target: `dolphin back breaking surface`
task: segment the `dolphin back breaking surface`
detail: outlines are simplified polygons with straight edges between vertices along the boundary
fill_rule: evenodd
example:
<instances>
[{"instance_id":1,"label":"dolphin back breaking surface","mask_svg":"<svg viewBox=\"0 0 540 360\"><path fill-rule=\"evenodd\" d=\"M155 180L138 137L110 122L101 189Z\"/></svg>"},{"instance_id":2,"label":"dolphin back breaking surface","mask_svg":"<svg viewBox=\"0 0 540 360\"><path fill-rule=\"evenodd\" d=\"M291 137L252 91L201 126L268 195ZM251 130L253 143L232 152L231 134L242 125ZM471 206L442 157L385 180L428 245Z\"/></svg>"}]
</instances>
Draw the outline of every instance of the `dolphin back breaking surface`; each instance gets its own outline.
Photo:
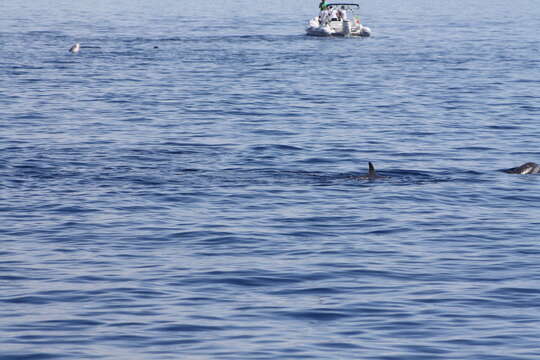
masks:
<instances>
[{"instance_id":1,"label":"dolphin back breaking surface","mask_svg":"<svg viewBox=\"0 0 540 360\"><path fill-rule=\"evenodd\" d=\"M368 173L365 175L359 176L355 176L356 179L370 180L374 180L383 177L378 175L372 162L369 162L368 165Z\"/></svg>"},{"instance_id":2,"label":"dolphin back breaking surface","mask_svg":"<svg viewBox=\"0 0 540 360\"><path fill-rule=\"evenodd\" d=\"M516 167L502 170L503 172L511 174L536 174L540 172L540 166L537 164L533 162L528 162Z\"/></svg>"},{"instance_id":3,"label":"dolphin back breaking surface","mask_svg":"<svg viewBox=\"0 0 540 360\"><path fill-rule=\"evenodd\" d=\"M503 169L499 171L501 171L510 174L519 174L523 175L528 174L536 174L540 173L540 165L536 163L532 162L528 162L519 166L507 169ZM378 174L372 162L369 162L368 173L364 175L358 176L354 176L355 179L362 180L374 180L383 178L387 178Z\"/></svg>"}]
</instances>

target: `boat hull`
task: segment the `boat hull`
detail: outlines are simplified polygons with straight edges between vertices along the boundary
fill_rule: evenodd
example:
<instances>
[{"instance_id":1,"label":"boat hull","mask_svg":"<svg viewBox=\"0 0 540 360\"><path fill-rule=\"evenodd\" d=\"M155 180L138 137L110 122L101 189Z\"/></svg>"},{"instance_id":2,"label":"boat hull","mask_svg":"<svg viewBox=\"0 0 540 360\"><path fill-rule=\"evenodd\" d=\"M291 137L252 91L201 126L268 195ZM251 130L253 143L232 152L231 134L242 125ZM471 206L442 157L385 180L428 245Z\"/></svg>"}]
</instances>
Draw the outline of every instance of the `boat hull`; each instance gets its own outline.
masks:
<instances>
[{"instance_id":1,"label":"boat hull","mask_svg":"<svg viewBox=\"0 0 540 360\"><path fill-rule=\"evenodd\" d=\"M311 36L326 37L345 37L349 36L358 37L367 37L371 36L371 32L369 28L365 27L360 31L347 33L343 32L332 32L325 29L318 28L312 27L306 28L306 34Z\"/></svg>"},{"instance_id":2,"label":"boat hull","mask_svg":"<svg viewBox=\"0 0 540 360\"><path fill-rule=\"evenodd\" d=\"M371 29L357 22L353 24L352 22L346 21L331 21L330 23L323 25L318 22L316 17L309 22L309 26L306 30L306 34L311 36L326 37L331 37L335 36L342 37L347 37L351 36L356 37L367 37L371 36Z\"/></svg>"}]
</instances>

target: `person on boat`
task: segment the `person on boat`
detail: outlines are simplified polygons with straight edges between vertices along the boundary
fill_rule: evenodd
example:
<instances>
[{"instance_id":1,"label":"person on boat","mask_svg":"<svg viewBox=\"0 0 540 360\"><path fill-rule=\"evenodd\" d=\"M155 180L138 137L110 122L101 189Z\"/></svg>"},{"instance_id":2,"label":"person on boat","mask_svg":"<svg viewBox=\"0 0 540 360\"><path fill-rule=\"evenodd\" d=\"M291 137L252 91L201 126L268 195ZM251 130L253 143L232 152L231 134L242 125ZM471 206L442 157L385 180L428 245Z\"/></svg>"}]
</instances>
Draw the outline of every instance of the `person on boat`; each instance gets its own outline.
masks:
<instances>
[{"instance_id":1,"label":"person on boat","mask_svg":"<svg viewBox=\"0 0 540 360\"><path fill-rule=\"evenodd\" d=\"M326 0L321 0L320 5L319 3L319 7L321 11L325 10L328 6L328 2L327 4Z\"/></svg>"},{"instance_id":2,"label":"person on boat","mask_svg":"<svg viewBox=\"0 0 540 360\"><path fill-rule=\"evenodd\" d=\"M321 11L319 15L319 20L320 24L326 24L331 18L330 9L326 7L322 10Z\"/></svg>"},{"instance_id":3,"label":"person on boat","mask_svg":"<svg viewBox=\"0 0 540 360\"><path fill-rule=\"evenodd\" d=\"M332 6L328 6L329 15L329 19L332 21L338 21L339 19L338 10Z\"/></svg>"},{"instance_id":4,"label":"person on boat","mask_svg":"<svg viewBox=\"0 0 540 360\"><path fill-rule=\"evenodd\" d=\"M342 6L337 12L338 19L343 21L347 20L347 13L345 7L346 6Z\"/></svg>"}]
</instances>

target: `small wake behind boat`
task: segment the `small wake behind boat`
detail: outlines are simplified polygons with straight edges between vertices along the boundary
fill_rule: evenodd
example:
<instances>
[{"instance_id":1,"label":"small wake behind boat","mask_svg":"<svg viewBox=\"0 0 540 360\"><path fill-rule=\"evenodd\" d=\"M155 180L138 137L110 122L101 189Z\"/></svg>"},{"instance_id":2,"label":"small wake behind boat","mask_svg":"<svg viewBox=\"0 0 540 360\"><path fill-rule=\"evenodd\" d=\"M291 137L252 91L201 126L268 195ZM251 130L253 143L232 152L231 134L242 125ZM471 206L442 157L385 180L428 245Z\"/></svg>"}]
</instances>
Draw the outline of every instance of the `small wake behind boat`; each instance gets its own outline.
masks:
<instances>
[{"instance_id":1,"label":"small wake behind boat","mask_svg":"<svg viewBox=\"0 0 540 360\"><path fill-rule=\"evenodd\" d=\"M332 3L325 5L319 16L313 18L309 21L309 25L306 31L307 35L316 36L358 36L367 37L371 35L371 29L361 24L359 18L355 13L358 9L359 5L355 3Z\"/></svg>"}]
</instances>

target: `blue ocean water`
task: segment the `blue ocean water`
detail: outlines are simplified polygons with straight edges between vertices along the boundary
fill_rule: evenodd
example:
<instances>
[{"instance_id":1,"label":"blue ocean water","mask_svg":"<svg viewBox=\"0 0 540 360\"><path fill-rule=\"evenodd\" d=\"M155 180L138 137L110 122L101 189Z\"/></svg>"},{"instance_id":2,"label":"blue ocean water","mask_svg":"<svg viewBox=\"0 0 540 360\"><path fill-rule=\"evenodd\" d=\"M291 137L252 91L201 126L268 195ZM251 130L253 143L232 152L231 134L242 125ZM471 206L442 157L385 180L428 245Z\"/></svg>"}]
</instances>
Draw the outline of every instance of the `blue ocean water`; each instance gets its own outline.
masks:
<instances>
[{"instance_id":1,"label":"blue ocean water","mask_svg":"<svg viewBox=\"0 0 540 360\"><path fill-rule=\"evenodd\" d=\"M374 31L369 39L323 39L304 36L306 21L317 13L317 0L259 2L244 0L203 1L90 1L2 0L0 7L0 359L452 359L521 360L540 359L540 176L511 175L497 171L540 159L538 118L540 114L540 7L537 1L381 1L361 3L361 21ZM362 179L371 160L384 178L373 181ZM77 56L66 52L75 41L83 47Z\"/></svg>"}]
</instances>

